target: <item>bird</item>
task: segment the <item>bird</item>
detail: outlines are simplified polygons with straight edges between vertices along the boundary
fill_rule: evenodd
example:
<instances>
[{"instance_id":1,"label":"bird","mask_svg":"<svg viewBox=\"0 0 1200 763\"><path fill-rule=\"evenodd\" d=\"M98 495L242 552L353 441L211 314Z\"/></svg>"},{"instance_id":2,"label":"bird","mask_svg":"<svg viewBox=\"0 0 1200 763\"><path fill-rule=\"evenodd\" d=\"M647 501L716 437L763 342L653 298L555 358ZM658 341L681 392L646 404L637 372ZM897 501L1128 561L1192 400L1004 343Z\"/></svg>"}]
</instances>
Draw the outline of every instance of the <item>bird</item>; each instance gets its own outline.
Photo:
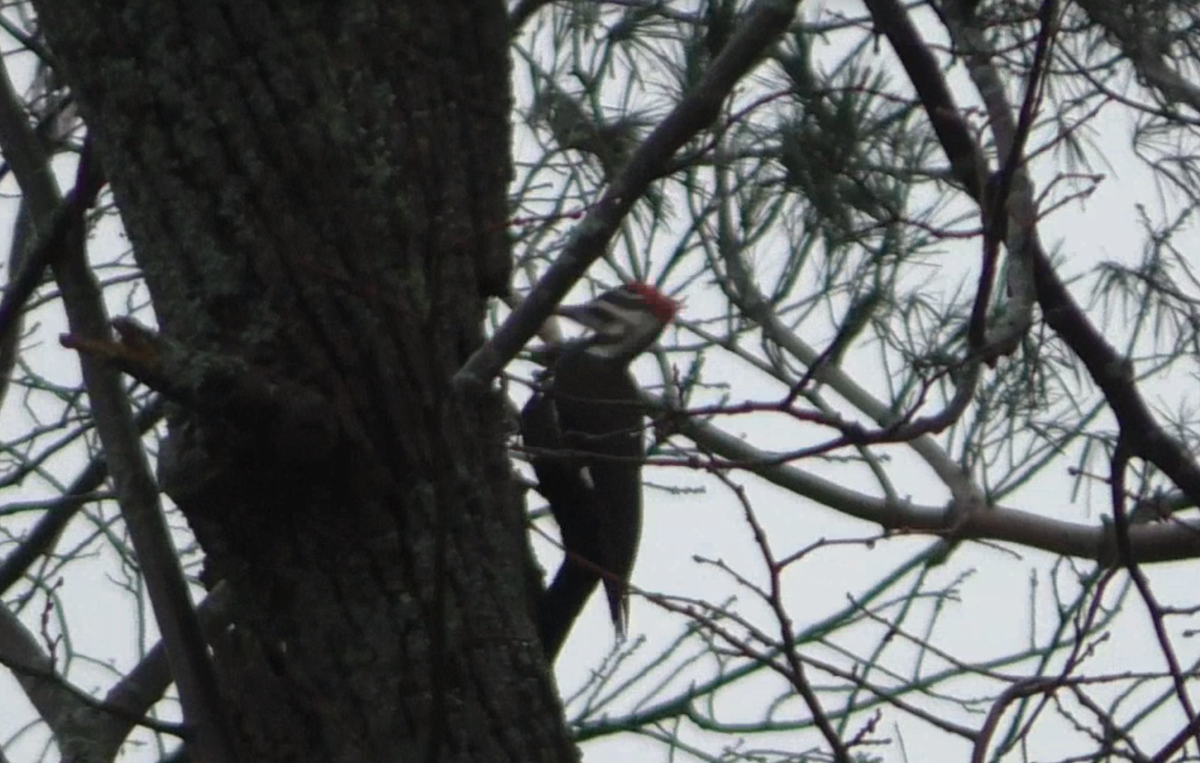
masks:
<instances>
[{"instance_id":1,"label":"bird","mask_svg":"<svg viewBox=\"0 0 1200 763\"><path fill-rule=\"evenodd\" d=\"M560 529L564 560L537 605L538 634L547 660L554 662L574 622L597 585L603 580L610 613L618 637L624 637L629 617L628 585L640 538L642 507L641 467L645 459L644 408L629 364L656 341L673 319L680 305L652 286L636 281L609 290L586 304L558 307L557 314L579 323L590 332L581 338L551 347L548 369L521 415L522 439L538 481L538 490L547 501Z\"/></svg>"}]
</instances>

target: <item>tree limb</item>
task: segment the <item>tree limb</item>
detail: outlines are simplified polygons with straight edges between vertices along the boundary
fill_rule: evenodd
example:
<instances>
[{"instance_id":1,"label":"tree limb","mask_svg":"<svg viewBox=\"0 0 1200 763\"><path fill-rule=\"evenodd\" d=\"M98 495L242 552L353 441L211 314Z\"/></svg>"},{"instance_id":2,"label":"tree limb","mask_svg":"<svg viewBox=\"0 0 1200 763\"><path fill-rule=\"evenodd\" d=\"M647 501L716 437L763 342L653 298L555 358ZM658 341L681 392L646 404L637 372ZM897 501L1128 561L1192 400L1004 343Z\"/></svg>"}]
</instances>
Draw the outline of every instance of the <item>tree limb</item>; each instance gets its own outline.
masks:
<instances>
[{"instance_id":1,"label":"tree limb","mask_svg":"<svg viewBox=\"0 0 1200 763\"><path fill-rule=\"evenodd\" d=\"M1035 234L1035 220L1027 220L1030 233L1026 238L1026 253L1032 260L1037 298L1045 320L1083 362L1094 382L1100 387L1118 421L1131 453L1154 464L1194 501L1200 504L1200 467L1184 446L1159 426L1137 388L1128 359L1122 358L1088 319L1059 278ZM879 28L888 39L905 68L958 178L978 204L986 204L983 184L987 165L956 105L937 63L908 17L907 11L895 0L865 0Z\"/></svg>"},{"instance_id":2,"label":"tree limb","mask_svg":"<svg viewBox=\"0 0 1200 763\"><path fill-rule=\"evenodd\" d=\"M204 763L226 763L236 760L212 666L191 603L189 591L160 506L158 492L118 372L80 354L82 373L100 438L116 490L121 511L143 571L154 612L168 649L186 720L197 729L196 758ZM47 242L47 256L63 298L71 333L100 339L108 336L108 319L102 296L86 260L84 213L103 181L87 141L78 167L76 185L64 205L48 160L26 119L6 70L0 69L0 144L28 203L38 231Z\"/></svg>"},{"instance_id":3,"label":"tree limb","mask_svg":"<svg viewBox=\"0 0 1200 763\"><path fill-rule=\"evenodd\" d=\"M795 13L797 0L758 0L746 15L744 22L709 68L699 85L684 97L669 114L634 151L627 164L576 229L562 254L547 270L522 304L481 348L477 349L453 378L455 388L487 385L530 339L579 278L601 256L629 210L661 174L675 152L718 117L722 103L742 77L756 65L764 52L787 28Z\"/></svg>"}]
</instances>

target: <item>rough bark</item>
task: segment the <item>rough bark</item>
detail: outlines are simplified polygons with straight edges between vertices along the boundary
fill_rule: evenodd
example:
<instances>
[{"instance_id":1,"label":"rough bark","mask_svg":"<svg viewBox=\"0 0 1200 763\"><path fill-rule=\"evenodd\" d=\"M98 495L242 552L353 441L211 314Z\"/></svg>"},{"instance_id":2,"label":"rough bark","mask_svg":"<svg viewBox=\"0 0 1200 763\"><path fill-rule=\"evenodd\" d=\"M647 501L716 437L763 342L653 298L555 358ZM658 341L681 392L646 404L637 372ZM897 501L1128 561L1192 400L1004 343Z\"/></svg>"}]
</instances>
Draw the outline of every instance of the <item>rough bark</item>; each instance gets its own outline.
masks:
<instances>
[{"instance_id":1,"label":"rough bark","mask_svg":"<svg viewBox=\"0 0 1200 763\"><path fill-rule=\"evenodd\" d=\"M206 553L206 582L230 585L232 625L212 651L245 760L562 760L573 755L529 614L531 568L521 503L511 486L499 400L477 391L454 394L448 380L481 341L485 297L504 288L507 278L505 189L509 177L507 32L503 4L495 0L298 2L45 1L37 3L51 45L78 97L147 280L163 339L176 349L170 385L201 392L175 409L160 462L162 484L187 517Z\"/></svg>"}]
</instances>

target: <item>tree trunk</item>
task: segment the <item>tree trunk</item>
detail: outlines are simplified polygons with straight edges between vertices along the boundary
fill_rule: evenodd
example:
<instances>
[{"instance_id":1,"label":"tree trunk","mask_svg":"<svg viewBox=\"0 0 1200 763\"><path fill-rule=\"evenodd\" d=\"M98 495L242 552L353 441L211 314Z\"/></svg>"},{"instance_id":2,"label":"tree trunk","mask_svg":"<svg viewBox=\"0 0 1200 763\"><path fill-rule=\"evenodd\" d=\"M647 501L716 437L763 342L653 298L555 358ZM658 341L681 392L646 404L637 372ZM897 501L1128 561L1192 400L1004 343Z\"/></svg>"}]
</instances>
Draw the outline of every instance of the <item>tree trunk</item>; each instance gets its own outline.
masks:
<instances>
[{"instance_id":1,"label":"tree trunk","mask_svg":"<svg viewBox=\"0 0 1200 763\"><path fill-rule=\"evenodd\" d=\"M485 298L507 287L506 227L510 105L506 18L500 0L269 2L261 0L109 3L45 0L37 4L51 45L80 103L148 284L170 362L163 361L164 388L192 390L175 409L159 466L164 488L185 514L206 553L205 583L230 587L233 622L212 652L243 760L563 760L574 756L530 616L534 583L521 502L510 477L502 406L494 395L455 396L447 380L482 339Z\"/></svg>"}]
</instances>

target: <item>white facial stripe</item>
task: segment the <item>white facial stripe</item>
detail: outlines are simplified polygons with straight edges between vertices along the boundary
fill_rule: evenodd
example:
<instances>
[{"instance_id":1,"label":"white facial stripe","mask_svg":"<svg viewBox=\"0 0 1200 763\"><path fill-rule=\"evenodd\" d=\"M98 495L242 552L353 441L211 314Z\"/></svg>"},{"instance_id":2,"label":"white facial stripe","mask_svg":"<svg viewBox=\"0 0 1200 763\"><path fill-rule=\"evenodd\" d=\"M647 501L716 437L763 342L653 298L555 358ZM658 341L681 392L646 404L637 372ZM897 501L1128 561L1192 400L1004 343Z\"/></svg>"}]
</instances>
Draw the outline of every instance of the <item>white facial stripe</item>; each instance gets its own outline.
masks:
<instances>
[{"instance_id":1,"label":"white facial stripe","mask_svg":"<svg viewBox=\"0 0 1200 763\"><path fill-rule=\"evenodd\" d=\"M638 309L644 306L646 301L644 297L626 288L610 291L600 298L609 304L618 305L626 309Z\"/></svg>"},{"instance_id":2,"label":"white facial stripe","mask_svg":"<svg viewBox=\"0 0 1200 763\"><path fill-rule=\"evenodd\" d=\"M605 302L596 305L596 310L606 321L626 327L636 326L647 318L645 312L637 307L625 307ZM623 332L629 330L626 328L621 330Z\"/></svg>"},{"instance_id":3,"label":"white facial stripe","mask_svg":"<svg viewBox=\"0 0 1200 763\"><path fill-rule=\"evenodd\" d=\"M582 480L586 487L590 490L595 490L595 484L589 469L586 465L580 468L579 473Z\"/></svg>"},{"instance_id":4,"label":"white facial stripe","mask_svg":"<svg viewBox=\"0 0 1200 763\"><path fill-rule=\"evenodd\" d=\"M609 344L598 343L589 345L584 350L587 354L597 358L610 359L620 357L623 345L609 343Z\"/></svg>"}]
</instances>

